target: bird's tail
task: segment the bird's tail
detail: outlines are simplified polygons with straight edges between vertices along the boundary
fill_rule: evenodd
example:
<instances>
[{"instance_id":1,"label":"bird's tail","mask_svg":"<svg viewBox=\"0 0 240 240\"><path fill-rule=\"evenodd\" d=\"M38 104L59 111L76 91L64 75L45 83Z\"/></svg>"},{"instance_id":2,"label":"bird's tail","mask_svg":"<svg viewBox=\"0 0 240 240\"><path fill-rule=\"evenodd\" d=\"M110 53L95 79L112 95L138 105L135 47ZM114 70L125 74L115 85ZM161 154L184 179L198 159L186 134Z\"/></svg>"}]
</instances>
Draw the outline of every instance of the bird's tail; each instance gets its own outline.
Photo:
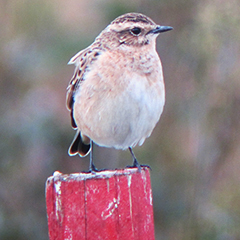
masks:
<instances>
[{"instance_id":1,"label":"bird's tail","mask_svg":"<svg viewBox=\"0 0 240 240\"><path fill-rule=\"evenodd\" d=\"M79 132L78 130L69 148L68 153L71 156L75 156L73 155L79 154L80 157L84 157L89 154L89 153L91 150L91 143L90 139L86 136L81 134L80 130Z\"/></svg>"}]
</instances>

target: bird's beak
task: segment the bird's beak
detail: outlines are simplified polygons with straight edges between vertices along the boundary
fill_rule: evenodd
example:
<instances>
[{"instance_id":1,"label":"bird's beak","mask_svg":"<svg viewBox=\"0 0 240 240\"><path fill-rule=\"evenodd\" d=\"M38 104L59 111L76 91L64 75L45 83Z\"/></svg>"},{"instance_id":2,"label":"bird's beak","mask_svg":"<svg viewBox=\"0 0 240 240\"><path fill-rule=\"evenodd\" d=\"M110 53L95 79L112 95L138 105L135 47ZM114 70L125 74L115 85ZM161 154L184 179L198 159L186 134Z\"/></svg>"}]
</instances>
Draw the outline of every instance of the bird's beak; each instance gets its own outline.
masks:
<instances>
[{"instance_id":1,"label":"bird's beak","mask_svg":"<svg viewBox=\"0 0 240 240\"><path fill-rule=\"evenodd\" d=\"M157 34L163 32L169 31L173 29L172 27L168 26L157 26L157 27L149 31L147 34L154 33L152 34Z\"/></svg>"}]
</instances>

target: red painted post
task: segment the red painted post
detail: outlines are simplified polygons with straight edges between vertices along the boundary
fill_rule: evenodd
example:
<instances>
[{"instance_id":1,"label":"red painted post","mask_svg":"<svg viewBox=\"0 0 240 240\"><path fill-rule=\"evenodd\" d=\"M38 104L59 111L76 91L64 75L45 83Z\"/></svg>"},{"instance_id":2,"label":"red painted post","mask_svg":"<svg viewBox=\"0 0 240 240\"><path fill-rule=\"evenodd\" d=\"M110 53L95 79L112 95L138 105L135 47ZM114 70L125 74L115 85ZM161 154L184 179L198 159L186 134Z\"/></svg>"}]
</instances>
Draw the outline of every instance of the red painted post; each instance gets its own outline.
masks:
<instances>
[{"instance_id":1,"label":"red painted post","mask_svg":"<svg viewBox=\"0 0 240 240\"><path fill-rule=\"evenodd\" d=\"M78 173L66 175L56 172L46 181L46 199L48 220L49 236L50 240L79 240L83 239L92 240L100 239L113 240L154 240L154 226L153 217L152 196L149 169L144 167L139 173L135 167L122 170L109 170L93 173Z\"/></svg>"}]
</instances>

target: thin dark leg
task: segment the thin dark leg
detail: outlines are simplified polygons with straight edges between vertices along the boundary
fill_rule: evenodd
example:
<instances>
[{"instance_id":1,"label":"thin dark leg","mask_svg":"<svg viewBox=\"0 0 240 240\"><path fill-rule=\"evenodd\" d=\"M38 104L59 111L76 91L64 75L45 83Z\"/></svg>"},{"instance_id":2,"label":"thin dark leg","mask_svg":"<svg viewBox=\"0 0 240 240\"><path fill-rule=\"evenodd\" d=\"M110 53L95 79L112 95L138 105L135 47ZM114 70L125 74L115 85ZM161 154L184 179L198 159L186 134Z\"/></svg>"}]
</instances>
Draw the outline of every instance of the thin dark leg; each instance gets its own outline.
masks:
<instances>
[{"instance_id":1,"label":"thin dark leg","mask_svg":"<svg viewBox=\"0 0 240 240\"><path fill-rule=\"evenodd\" d=\"M98 171L98 170L93 163L93 141L90 142L91 147L90 154L90 159L89 172L94 172Z\"/></svg>"},{"instance_id":2,"label":"thin dark leg","mask_svg":"<svg viewBox=\"0 0 240 240\"><path fill-rule=\"evenodd\" d=\"M131 147L129 147L129 150L132 156L133 160L133 166L131 167L137 167L138 168L138 172L141 172L141 166L137 160Z\"/></svg>"}]
</instances>

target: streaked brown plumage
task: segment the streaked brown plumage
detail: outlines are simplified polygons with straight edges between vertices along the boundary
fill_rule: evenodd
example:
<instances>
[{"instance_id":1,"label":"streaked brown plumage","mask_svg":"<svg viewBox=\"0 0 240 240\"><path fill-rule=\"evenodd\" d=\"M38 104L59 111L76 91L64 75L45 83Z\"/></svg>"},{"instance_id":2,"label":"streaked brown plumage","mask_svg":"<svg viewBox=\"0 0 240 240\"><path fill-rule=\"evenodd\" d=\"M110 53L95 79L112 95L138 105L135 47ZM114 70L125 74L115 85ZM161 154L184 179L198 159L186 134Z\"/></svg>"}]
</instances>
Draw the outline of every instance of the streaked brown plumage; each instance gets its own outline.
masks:
<instances>
[{"instance_id":1,"label":"streaked brown plumage","mask_svg":"<svg viewBox=\"0 0 240 240\"><path fill-rule=\"evenodd\" d=\"M78 131L69 149L69 155L75 155L86 156L91 149L91 140L100 146L109 147L113 147L119 149L125 149L129 148L134 159L134 166L140 167L131 149L137 144L141 145L147 137L149 137L159 119L162 112L165 101L165 91L161 63L158 55L156 51L156 38L160 32L164 32L172 29L171 27L161 26L157 25L149 18L142 14L136 13L128 13L117 18L113 21L104 29L90 46L76 54L70 61L69 64L75 64L75 71L67 89L67 108L70 110L72 127ZM95 168L92 162L90 164L90 170L94 170Z\"/></svg>"}]
</instances>

